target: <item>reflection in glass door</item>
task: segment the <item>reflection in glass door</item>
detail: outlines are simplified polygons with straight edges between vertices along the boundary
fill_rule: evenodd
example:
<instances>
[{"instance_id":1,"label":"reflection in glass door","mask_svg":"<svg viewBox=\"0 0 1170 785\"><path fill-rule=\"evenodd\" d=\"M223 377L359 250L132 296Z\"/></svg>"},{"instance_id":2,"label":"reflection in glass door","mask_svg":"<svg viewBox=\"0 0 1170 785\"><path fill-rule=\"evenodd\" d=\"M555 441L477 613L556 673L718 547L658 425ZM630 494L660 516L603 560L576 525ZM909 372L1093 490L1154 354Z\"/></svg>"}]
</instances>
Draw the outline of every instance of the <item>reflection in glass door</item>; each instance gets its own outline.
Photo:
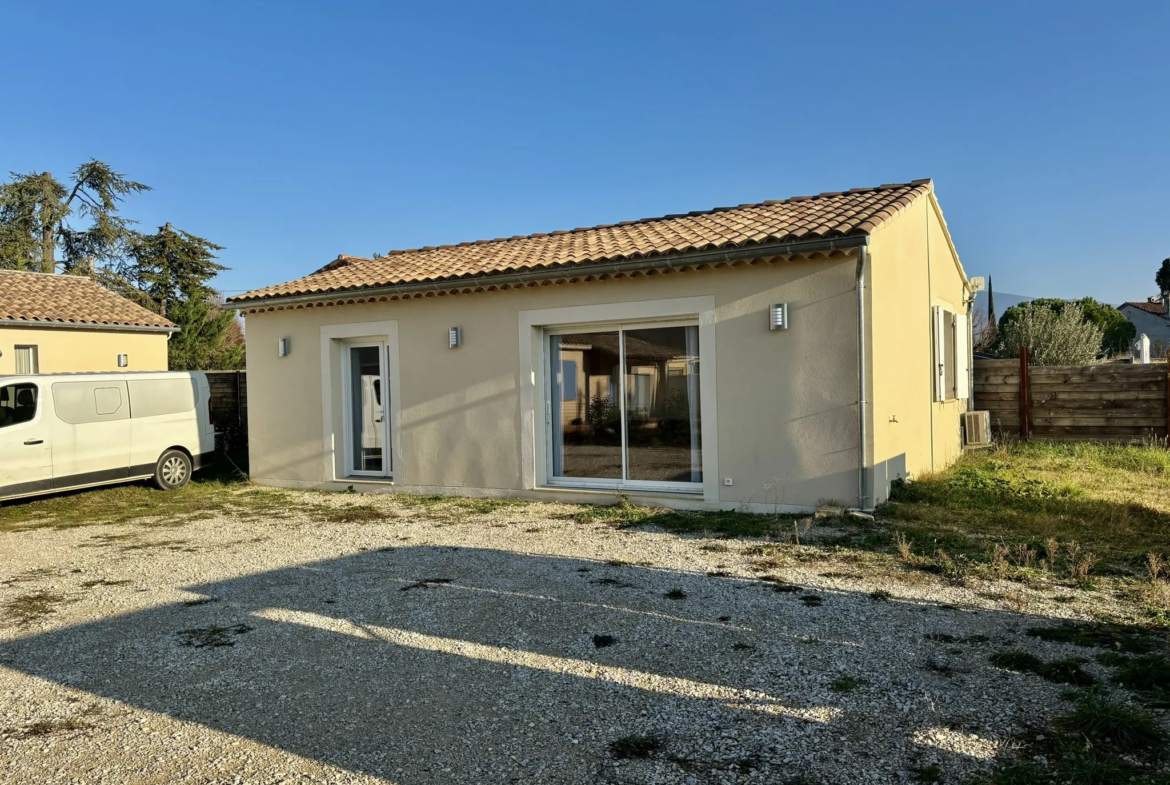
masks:
<instances>
[{"instance_id":1,"label":"reflection in glass door","mask_svg":"<svg viewBox=\"0 0 1170 785\"><path fill-rule=\"evenodd\" d=\"M369 345L351 345L346 348L348 398L346 435L348 444L347 469L353 475L387 476L390 472L391 464L388 446L388 423L387 412L389 407L384 344Z\"/></svg>"},{"instance_id":2,"label":"reflection in glass door","mask_svg":"<svg viewBox=\"0 0 1170 785\"><path fill-rule=\"evenodd\" d=\"M579 485L605 487L638 486L691 490L703 481L702 464L699 346L697 325L619 326L610 331L549 334L548 351L550 389L546 401L551 437L551 477Z\"/></svg>"}]
</instances>

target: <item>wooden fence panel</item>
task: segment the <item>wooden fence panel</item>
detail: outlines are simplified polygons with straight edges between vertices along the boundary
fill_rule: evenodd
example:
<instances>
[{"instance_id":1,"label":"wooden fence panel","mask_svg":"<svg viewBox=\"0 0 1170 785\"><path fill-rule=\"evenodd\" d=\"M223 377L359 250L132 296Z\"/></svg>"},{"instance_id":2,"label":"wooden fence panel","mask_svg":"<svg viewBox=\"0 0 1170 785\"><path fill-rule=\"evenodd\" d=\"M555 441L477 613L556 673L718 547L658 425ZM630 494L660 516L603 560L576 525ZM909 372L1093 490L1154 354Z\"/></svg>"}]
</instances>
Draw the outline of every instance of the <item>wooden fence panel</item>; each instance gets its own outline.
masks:
<instances>
[{"instance_id":1,"label":"wooden fence panel","mask_svg":"<svg viewBox=\"0 0 1170 785\"><path fill-rule=\"evenodd\" d=\"M1134 442L1154 440L1170 443L1170 378L1165 365L1120 365L1029 367L1026 379L1022 379L1020 361L1014 360L975 360L973 376L974 409L989 411L993 430L1008 436L1020 436L1021 409L1026 413L1030 437L1066 441L1111 441ZM1025 381L1026 399L1021 394L1021 381Z\"/></svg>"},{"instance_id":2,"label":"wooden fence panel","mask_svg":"<svg viewBox=\"0 0 1170 785\"><path fill-rule=\"evenodd\" d=\"M205 371L210 386L210 404L217 431L221 432L220 445L230 450L245 449L247 445L247 379L245 371Z\"/></svg>"}]
</instances>

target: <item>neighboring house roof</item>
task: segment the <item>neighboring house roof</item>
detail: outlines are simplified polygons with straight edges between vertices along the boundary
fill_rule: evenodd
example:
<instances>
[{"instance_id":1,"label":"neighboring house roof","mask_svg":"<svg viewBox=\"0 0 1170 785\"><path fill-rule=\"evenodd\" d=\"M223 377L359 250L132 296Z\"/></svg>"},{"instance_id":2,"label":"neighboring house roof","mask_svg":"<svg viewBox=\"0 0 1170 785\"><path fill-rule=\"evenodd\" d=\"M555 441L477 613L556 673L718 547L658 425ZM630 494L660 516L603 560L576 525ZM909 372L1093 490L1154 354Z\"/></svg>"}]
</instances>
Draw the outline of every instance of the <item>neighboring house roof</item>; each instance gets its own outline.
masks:
<instances>
[{"instance_id":1,"label":"neighboring house roof","mask_svg":"<svg viewBox=\"0 0 1170 785\"><path fill-rule=\"evenodd\" d=\"M1127 302L1122 304L1121 308L1130 306L1154 315L1161 316L1166 316L1166 309L1162 302Z\"/></svg>"},{"instance_id":2,"label":"neighboring house roof","mask_svg":"<svg viewBox=\"0 0 1170 785\"><path fill-rule=\"evenodd\" d=\"M933 191L931 180L807 196L578 229L391 252L387 256L371 259L343 255L307 277L234 296L228 302L239 304L265 299L336 292L428 282L457 281L474 277L571 267L579 267L642 258L673 256L696 251L748 248L759 245L867 236L919 198Z\"/></svg>"},{"instance_id":3,"label":"neighboring house roof","mask_svg":"<svg viewBox=\"0 0 1170 785\"><path fill-rule=\"evenodd\" d=\"M0 324L27 323L31 326L71 326L129 328L172 332L178 329L172 322L140 305L109 290L87 277L4 270L0 270Z\"/></svg>"}]
</instances>

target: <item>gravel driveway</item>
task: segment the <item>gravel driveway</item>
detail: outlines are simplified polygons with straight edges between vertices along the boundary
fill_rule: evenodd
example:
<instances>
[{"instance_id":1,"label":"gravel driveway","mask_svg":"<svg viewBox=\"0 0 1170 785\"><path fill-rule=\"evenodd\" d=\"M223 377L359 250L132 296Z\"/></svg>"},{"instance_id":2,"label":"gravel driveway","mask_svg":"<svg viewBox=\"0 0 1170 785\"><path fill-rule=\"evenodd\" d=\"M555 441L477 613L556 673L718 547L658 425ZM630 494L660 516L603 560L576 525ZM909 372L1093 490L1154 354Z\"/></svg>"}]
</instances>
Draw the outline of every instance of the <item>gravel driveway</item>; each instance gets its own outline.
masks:
<instances>
[{"instance_id":1,"label":"gravel driveway","mask_svg":"<svg viewBox=\"0 0 1170 785\"><path fill-rule=\"evenodd\" d=\"M1062 710L1061 685L991 667L987 655L1008 646L1055 658L1078 651L1023 635L1026 628L1077 613L1069 594L987 585L961 589L919 573L903 575L860 554L620 529L572 520L573 507L547 504L508 506L481 515L362 496L380 512L367 522L331 523L291 508L277 514L0 533L0 725L0 781L15 783L329 783L836 783L918 781L935 767L945 782L957 782L993 761L1011 735ZM344 494L290 494L308 506L352 504Z\"/></svg>"}]
</instances>

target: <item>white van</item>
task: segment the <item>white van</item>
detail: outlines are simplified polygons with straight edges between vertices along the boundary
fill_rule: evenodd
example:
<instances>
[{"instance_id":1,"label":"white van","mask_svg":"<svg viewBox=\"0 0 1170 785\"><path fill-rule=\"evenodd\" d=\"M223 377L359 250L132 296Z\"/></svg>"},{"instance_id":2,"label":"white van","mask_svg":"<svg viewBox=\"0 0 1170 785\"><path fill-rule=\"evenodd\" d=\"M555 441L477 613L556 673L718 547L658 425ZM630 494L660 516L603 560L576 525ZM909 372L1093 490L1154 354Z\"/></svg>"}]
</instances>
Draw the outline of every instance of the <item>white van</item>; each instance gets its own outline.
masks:
<instances>
[{"instance_id":1,"label":"white van","mask_svg":"<svg viewBox=\"0 0 1170 785\"><path fill-rule=\"evenodd\" d=\"M205 374L197 372L122 372L0 376L0 500L105 484L152 478L159 488L167 490L183 487L214 451L215 436L209 408L209 386Z\"/></svg>"}]
</instances>

